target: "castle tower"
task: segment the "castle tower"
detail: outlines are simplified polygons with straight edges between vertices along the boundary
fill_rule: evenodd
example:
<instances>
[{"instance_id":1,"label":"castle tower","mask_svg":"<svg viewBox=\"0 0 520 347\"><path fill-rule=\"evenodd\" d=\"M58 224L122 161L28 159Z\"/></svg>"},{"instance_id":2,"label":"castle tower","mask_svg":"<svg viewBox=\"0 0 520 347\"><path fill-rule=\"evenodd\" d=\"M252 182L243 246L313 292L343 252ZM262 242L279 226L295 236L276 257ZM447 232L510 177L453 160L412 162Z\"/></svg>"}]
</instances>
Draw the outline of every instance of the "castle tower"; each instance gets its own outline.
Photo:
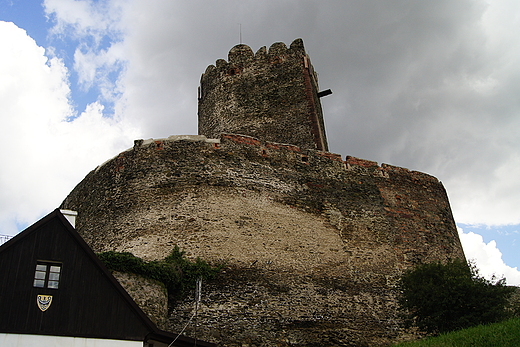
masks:
<instances>
[{"instance_id":1,"label":"castle tower","mask_svg":"<svg viewBox=\"0 0 520 347\"><path fill-rule=\"evenodd\" d=\"M244 44L230 50L229 61L220 60L203 73L199 98L199 135L178 135L163 139L136 140L133 146L90 172L67 197L60 208L77 211L76 229L94 251L130 252L146 260L164 259L176 245L191 259L201 258L212 264L225 264L216 279L205 281L196 325L192 324L194 303L192 296L169 302L170 316L164 318L165 330L178 331L224 346L332 346L384 346L411 336L400 324L396 284L403 271L418 263L465 259L445 189L439 180L425 173L328 152L315 75L300 40L295 40L288 49L282 42L272 45L268 52L263 48L255 54ZM131 291L142 293L137 282L131 282ZM152 310L158 306L146 300L143 306Z\"/></svg>"},{"instance_id":2,"label":"castle tower","mask_svg":"<svg viewBox=\"0 0 520 347\"><path fill-rule=\"evenodd\" d=\"M219 138L222 133L231 133L251 136L266 141L295 145L304 148L328 151L328 147L318 89L317 76L306 53L301 39L297 39L288 47L283 43L274 43L267 51L264 45L255 55L249 46L241 44L234 47L230 50L227 61L220 59L216 61L216 66L210 65L201 77L198 110L199 134L212 138Z\"/></svg>"}]
</instances>

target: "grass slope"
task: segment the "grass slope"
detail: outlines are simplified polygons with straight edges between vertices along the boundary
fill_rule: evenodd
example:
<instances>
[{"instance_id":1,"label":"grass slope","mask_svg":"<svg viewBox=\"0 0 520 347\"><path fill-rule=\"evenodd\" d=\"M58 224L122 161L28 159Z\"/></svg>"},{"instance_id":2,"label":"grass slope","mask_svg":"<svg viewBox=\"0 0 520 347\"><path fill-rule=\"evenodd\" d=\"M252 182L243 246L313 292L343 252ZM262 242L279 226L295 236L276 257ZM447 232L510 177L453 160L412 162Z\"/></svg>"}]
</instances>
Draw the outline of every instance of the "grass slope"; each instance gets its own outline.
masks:
<instances>
[{"instance_id":1,"label":"grass slope","mask_svg":"<svg viewBox=\"0 0 520 347\"><path fill-rule=\"evenodd\" d=\"M420 341L401 343L395 346L404 347L496 347L516 347L520 346L520 318L515 318L502 322L483 326L479 326L449 333L435 337L426 339Z\"/></svg>"}]
</instances>

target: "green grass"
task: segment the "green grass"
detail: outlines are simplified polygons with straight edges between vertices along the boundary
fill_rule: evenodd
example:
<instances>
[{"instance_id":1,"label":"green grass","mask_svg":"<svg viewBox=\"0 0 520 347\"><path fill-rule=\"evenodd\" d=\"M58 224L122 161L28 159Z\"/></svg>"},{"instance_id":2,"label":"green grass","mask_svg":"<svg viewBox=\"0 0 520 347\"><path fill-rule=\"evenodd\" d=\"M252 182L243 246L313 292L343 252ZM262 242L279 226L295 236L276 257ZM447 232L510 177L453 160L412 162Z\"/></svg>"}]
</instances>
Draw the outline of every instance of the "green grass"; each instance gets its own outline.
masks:
<instances>
[{"instance_id":1,"label":"green grass","mask_svg":"<svg viewBox=\"0 0 520 347\"><path fill-rule=\"evenodd\" d=\"M401 347L496 347L516 347L520 346L520 318L515 318L502 322L483 326L479 326L463 330L457 331L426 339L414 342L408 342L395 345Z\"/></svg>"}]
</instances>

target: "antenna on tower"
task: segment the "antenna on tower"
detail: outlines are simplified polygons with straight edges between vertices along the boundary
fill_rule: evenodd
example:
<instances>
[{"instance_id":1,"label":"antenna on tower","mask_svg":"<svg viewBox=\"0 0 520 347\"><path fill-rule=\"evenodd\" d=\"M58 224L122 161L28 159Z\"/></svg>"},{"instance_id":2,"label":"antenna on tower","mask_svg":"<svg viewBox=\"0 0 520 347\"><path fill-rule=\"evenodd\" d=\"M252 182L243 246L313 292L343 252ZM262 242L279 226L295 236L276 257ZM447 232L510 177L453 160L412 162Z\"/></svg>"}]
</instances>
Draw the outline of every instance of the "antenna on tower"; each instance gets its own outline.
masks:
<instances>
[{"instance_id":1,"label":"antenna on tower","mask_svg":"<svg viewBox=\"0 0 520 347\"><path fill-rule=\"evenodd\" d=\"M199 304L201 300L202 286L202 277L199 277L197 280L196 284L195 295L196 306L195 307L195 347L197 344L197 315L199 307Z\"/></svg>"},{"instance_id":2,"label":"antenna on tower","mask_svg":"<svg viewBox=\"0 0 520 347\"><path fill-rule=\"evenodd\" d=\"M241 23L237 23L239 24L239 43L242 44L242 38L241 27Z\"/></svg>"},{"instance_id":3,"label":"antenna on tower","mask_svg":"<svg viewBox=\"0 0 520 347\"><path fill-rule=\"evenodd\" d=\"M201 300L202 286L202 277L199 277L197 280L196 284L195 295L196 306L198 310L198 306Z\"/></svg>"}]
</instances>

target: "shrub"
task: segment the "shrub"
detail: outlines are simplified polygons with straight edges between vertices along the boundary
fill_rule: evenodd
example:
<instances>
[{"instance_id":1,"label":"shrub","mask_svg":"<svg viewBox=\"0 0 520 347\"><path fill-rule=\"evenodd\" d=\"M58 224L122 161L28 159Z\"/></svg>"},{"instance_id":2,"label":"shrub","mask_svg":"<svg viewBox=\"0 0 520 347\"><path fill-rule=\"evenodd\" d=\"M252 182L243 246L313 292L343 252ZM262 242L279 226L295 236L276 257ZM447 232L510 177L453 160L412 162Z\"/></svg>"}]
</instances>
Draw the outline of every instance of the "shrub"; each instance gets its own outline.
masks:
<instances>
[{"instance_id":1,"label":"shrub","mask_svg":"<svg viewBox=\"0 0 520 347\"><path fill-rule=\"evenodd\" d=\"M474 264L465 262L461 260L454 260L445 264L439 263L420 264L415 268L408 271L402 276L399 286L401 291L400 304L406 313L405 318L408 325L413 324L423 331L432 334L437 334L483 324L501 321L507 317L506 306L510 295L514 289L505 285L505 278L499 279L487 280L479 274Z\"/></svg>"}]
</instances>

